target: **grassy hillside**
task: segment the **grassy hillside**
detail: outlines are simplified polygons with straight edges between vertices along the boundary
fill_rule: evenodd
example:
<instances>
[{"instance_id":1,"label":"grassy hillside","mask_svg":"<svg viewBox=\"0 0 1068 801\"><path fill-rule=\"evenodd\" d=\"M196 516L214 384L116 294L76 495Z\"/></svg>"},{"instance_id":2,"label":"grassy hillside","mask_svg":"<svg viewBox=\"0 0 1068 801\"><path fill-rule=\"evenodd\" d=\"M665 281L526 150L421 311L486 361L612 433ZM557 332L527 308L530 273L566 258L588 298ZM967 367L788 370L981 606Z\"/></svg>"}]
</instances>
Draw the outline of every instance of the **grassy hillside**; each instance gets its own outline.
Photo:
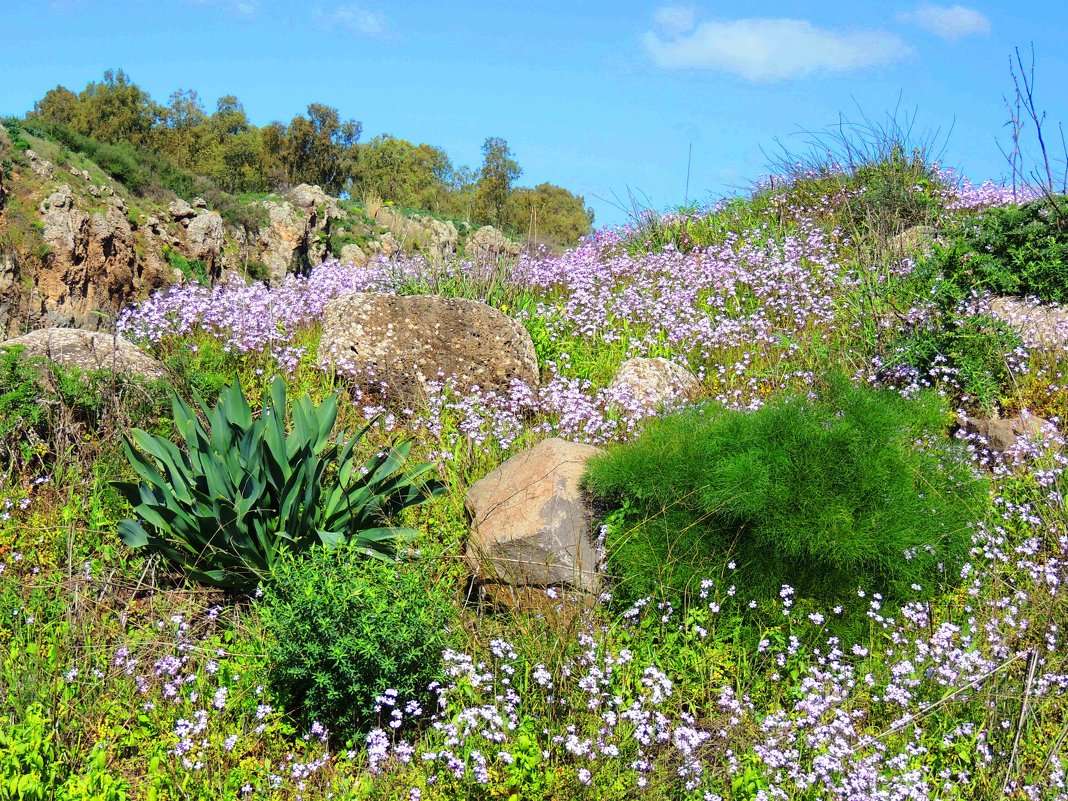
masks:
<instances>
[{"instance_id":1,"label":"grassy hillside","mask_svg":"<svg viewBox=\"0 0 1068 801\"><path fill-rule=\"evenodd\" d=\"M989 312L990 289L1054 294L1065 228L1058 207L990 185L972 186L893 149L864 165L782 176L717 207L642 217L561 254L484 266L402 259L355 272L330 263L280 287L186 285L126 310L118 328L168 365L169 380L150 384L105 374L81 376L0 354L0 798L732 799L1067 799L1068 688L1064 439L1053 426L1002 455L954 426L956 412L1008 416L1027 410L1060 424L1068 412L1066 351L1031 348ZM171 410L167 393L211 403L236 375L257 411L282 381L291 400L338 398L335 434L346 440L371 423L353 453L358 465L410 437L409 465L429 463L442 491L394 518L415 531L397 568L365 565L352 549L282 557L254 593L227 591L192 579L170 560L128 548L118 529L134 510L113 482L136 479L122 440L135 427L174 441L189 434L190 419ZM605 446L619 458L644 430L662 431L635 460L637 478L603 492L598 524L609 572L605 594L594 605L551 587L520 610L496 606L471 591L461 555L468 532L462 498L470 484L525 447L552 435ZM524 324L535 342L543 384L502 397L435 390L426 405L397 406L318 366L322 306L338 294L367 289L404 294L432 291L484 301ZM731 423L707 450L687 417L650 425L650 410L616 400L606 388L624 359L660 355L688 368L701 380L691 414ZM665 562L694 574L686 586L628 581L630 566L689 532L694 515L717 533ZM882 570L860 571L825 546L848 508L882 561ZM764 464L771 482L752 504L715 484L724 476L755 476ZM789 533L791 554L770 556L740 520L764 520L761 536ZM954 516L953 553L924 527L950 518L930 513L928 491ZM788 583L806 564L831 565L834 588L813 573ZM908 576L887 595L881 583L889 574ZM851 429L861 411L878 431ZM752 576L762 557L778 572ZM1039 225L1020 234L1007 220ZM820 469L795 468L816 454ZM272 419L237 409L235 419ZM341 465L318 477L329 487ZM735 462L704 461L727 451ZM894 537L879 540L880 518Z\"/></svg>"}]
</instances>

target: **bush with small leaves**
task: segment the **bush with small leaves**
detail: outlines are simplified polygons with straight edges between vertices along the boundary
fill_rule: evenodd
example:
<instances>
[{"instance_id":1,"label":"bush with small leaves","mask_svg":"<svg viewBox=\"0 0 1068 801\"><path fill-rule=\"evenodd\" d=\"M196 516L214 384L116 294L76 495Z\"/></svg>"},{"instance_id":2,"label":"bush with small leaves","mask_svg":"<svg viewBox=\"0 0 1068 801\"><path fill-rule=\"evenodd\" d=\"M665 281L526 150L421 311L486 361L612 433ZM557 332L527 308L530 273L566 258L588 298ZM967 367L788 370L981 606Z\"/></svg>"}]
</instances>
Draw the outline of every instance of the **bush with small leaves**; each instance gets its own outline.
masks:
<instances>
[{"instance_id":1,"label":"bush with small leaves","mask_svg":"<svg viewBox=\"0 0 1068 801\"><path fill-rule=\"evenodd\" d=\"M424 563L416 561L393 564L361 559L359 549L343 546L331 551L317 547L304 559L285 558L278 564L258 606L269 638L268 661L273 684L291 712L307 725L317 721L344 738L349 738L381 717L384 726L392 717L392 700L417 701L427 713L435 711L428 685L439 676L443 650L448 647L455 622L455 609L447 585L436 583ZM397 710L404 719L422 714L410 707ZM381 704L376 701L382 695L388 699Z\"/></svg>"}]
</instances>

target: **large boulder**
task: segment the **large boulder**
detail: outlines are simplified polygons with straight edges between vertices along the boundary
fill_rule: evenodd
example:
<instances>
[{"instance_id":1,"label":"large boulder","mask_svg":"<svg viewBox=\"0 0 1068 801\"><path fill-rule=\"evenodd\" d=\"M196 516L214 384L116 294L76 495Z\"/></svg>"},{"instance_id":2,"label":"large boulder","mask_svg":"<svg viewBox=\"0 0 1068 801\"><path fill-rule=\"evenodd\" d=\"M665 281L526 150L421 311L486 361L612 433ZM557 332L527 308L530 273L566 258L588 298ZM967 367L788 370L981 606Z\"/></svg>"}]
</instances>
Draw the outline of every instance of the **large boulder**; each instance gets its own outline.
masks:
<instances>
[{"instance_id":1,"label":"large boulder","mask_svg":"<svg viewBox=\"0 0 1068 801\"><path fill-rule=\"evenodd\" d=\"M324 361L340 372L373 386L385 382L390 393L406 400L425 396L427 382L453 378L460 392L477 386L484 391L506 392L515 378L536 387L539 375L534 345L524 326L484 303L465 299L434 296L400 296L378 293L355 293L335 299L325 306L320 352Z\"/></svg>"},{"instance_id":2,"label":"large boulder","mask_svg":"<svg viewBox=\"0 0 1068 801\"><path fill-rule=\"evenodd\" d=\"M623 407L654 411L669 403L689 399L698 391L700 384L697 378L687 369L667 359L638 357L625 360L608 386L608 395L613 402Z\"/></svg>"},{"instance_id":3,"label":"large boulder","mask_svg":"<svg viewBox=\"0 0 1068 801\"><path fill-rule=\"evenodd\" d=\"M564 585L592 593L599 589L598 554L591 539L592 507L580 488L587 460L601 451L596 447L552 438L514 456L472 486L466 495L465 504L471 519L471 532L465 555L471 572L482 581L520 586L541 586Z\"/></svg>"},{"instance_id":4,"label":"large boulder","mask_svg":"<svg viewBox=\"0 0 1068 801\"><path fill-rule=\"evenodd\" d=\"M49 328L38 330L0 343L0 348L22 346L27 357L42 357L63 365L86 370L106 369L119 373L153 379L162 378L166 373L166 368L162 363L125 340L115 335L68 328Z\"/></svg>"}]
</instances>

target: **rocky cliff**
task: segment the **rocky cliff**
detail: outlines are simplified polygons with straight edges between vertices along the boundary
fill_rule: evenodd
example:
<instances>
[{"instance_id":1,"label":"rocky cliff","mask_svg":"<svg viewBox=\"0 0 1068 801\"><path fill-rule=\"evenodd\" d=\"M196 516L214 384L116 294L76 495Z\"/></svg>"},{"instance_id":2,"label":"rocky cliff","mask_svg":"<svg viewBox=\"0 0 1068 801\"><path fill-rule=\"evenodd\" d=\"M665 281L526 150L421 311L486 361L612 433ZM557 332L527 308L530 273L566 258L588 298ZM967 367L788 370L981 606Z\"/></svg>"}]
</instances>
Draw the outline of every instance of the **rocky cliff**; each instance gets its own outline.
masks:
<instances>
[{"instance_id":1,"label":"rocky cliff","mask_svg":"<svg viewBox=\"0 0 1068 801\"><path fill-rule=\"evenodd\" d=\"M421 253L431 260L449 257L469 243L472 258L516 253L519 249L493 229L477 230L428 216L406 215L386 205L369 217L355 204L332 197L318 187L302 184L280 194L234 202L241 213L228 220L201 198L183 199L163 192L134 194L95 165L49 141L32 138L14 144L0 125L0 337L43 326L68 326L92 329L107 328L124 305L170 283L188 280L212 281L231 269L276 285L290 272L297 272L333 257L359 266L376 257L390 258L400 253Z\"/></svg>"}]
</instances>

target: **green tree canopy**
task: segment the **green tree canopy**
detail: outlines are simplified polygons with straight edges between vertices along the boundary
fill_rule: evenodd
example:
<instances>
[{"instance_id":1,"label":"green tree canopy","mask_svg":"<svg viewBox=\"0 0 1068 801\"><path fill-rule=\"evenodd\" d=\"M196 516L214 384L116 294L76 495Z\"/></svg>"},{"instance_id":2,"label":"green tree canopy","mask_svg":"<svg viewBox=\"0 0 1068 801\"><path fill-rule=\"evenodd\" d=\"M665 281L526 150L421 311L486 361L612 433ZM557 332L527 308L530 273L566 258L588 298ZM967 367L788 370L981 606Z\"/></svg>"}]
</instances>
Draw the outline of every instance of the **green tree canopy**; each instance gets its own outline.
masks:
<instances>
[{"instance_id":1,"label":"green tree canopy","mask_svg":"<svg viewBox=\"0 0 1068 801\"><path fill-rule=\"evenodd\" d=\"M505 225L505 207L513 184L523 172L512 153L506 140L500 137L488 137L483 144L482 151L484 158L476 198L476 214L480 221L490 222L499 228Z\"/></svg>"},{"instance_id":2,"label":"green tree canopy","mask_svg":"<svg viewBox=\"0 0 1068 801\"><path fill-rule=\"evenodd\" d=\"M584 198L576 195L564 188L550 183L542 183L533 188L518 187L510 193L505 208L506 230L529 238L536 243L562 246L573 245L582 236L591 232L594 216L593 211L585 205Z\"/></svg>"}]
</instances>

